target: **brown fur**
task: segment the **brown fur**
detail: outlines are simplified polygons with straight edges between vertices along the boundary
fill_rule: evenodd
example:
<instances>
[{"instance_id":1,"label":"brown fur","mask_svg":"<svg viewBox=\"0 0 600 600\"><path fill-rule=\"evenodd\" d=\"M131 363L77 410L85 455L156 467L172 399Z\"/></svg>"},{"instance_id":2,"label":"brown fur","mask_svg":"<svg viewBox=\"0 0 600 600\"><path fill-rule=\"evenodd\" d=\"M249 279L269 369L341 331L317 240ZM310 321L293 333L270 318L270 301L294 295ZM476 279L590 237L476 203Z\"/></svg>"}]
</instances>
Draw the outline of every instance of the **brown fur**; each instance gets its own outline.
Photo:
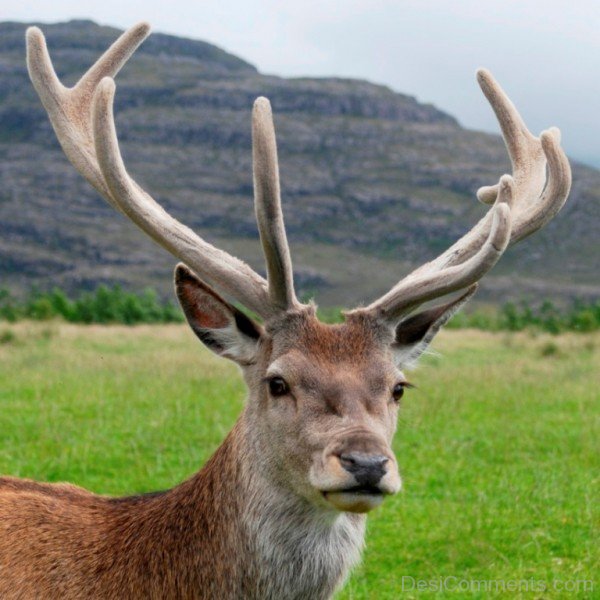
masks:
<instances>
[{"instance_id":1,"label":"brown fur","mask_svg":"<svg viewBox=\"0 0 600 600\"><path fill-rule=\"evenodd\" d=\"M94 495L80 488L63 484L50 485L10 478L0 478L0 598L20 598L230 598L239 587L240 565L233 559L240 549L239 528L235 527L238 514L235 498L240 474L237 468L236 427L202 470L189 480L171 490L158 494L116 499Z\"/></svg>"}]
</instances>

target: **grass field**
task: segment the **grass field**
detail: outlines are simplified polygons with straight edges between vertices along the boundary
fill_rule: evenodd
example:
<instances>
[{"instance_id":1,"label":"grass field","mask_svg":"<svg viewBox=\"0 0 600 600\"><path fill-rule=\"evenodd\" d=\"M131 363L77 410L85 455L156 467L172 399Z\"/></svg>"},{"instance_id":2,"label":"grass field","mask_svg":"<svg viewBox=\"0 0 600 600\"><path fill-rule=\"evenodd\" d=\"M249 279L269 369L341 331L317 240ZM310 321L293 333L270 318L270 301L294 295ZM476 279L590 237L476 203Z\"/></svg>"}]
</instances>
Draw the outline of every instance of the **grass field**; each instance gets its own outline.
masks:
<instances>
[{"instance_id":1,"label":"grass field","mask_svg":"<svg viewBox=\"0 0 600 600\"><path fill-rule=\"evenodd\" d=\"M599 559L600 437L600 335L569 335L493 334L467 330L443 333L435 346L442 356L428 355L410 378L419 388L406 393L395 446L405 484L403 493L388 500L369 519L365 561L341 593L338 599L449 598L521 597L526 598L600 597ZM243 403L244 388L235 366L206 352L185 326L85 327L60 324L0 324L0 473L51 481L68 480L103 494L127 494L171 487L200 467L231 427ZM460 591L463 580L472 582L469 591ZM433 589L446 577L446 591ZM417 581L423 579L425 590L417 591ZM509 590L511 586L521 586L521 592ZM535 593L525 592L525 582Z\"/></svg>"}]
</instances>

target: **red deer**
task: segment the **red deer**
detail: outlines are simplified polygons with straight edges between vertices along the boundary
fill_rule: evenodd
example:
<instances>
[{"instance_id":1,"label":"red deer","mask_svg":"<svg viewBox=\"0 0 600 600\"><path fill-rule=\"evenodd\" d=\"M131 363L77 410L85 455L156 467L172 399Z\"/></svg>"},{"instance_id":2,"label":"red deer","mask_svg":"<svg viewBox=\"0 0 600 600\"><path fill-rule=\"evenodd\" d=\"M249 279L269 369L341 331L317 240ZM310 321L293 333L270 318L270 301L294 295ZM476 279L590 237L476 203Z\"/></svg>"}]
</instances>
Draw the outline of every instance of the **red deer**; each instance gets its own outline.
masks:
<instances>
[{"instance_id":1,"label":"red deer","mask_svg":"<svg viewBox=\"0 0 600 600\"><path fill-rule=\"evenodd\" d=\"M318 321L314 305L299 303L294 291L292 267L281 210L277 152L270 105L264 97L256 99L252 115L253 159L256 217L266 260L266 279L239 260L209 244L169 215L129 176L121 157L113 118L114 76L150 31L145 23L126 31L72 88L63 87L55 74L41 31L33 26L27 33L27 58L30 75L66 155L78 171L107 201L182 262L175 270L175 290L190 326L207 348L240 364L249 392L243 412L221 446L197 474L169 491L122 498L99 496L69 484L48 484L7 477L0 479L0 598L94 598L329 599L361 556L367 514L402 485L392 447L399 401L408 383L402 370L413 364L447 320L473 296L478 282L496 263L507 247L543 227L563 207L572 177L555 128L533 137L508 98L487 70L478 72L479 84L497 115L512 162L513 174L502 176L497 185L480 189L477 197L492 207L473 229L437 258L415 270L370 305L346 312L343 324L329 325ZM422 303L456 292L460 294L444 304L414 313ZM224 298L232 299L258 316L253 320Z\"/></svg>"}]
</instances>

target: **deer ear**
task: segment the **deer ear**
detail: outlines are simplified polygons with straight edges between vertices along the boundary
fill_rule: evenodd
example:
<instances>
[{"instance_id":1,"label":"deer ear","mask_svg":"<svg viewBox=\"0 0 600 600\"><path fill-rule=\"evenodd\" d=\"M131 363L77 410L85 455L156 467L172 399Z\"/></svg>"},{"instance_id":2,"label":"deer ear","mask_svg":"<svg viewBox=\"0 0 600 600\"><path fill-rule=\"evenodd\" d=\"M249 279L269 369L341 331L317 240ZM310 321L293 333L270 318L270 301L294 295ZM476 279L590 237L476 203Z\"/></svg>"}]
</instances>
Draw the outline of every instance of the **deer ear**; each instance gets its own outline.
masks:
<instances>
[{"instance_id":1,"label":"deer ear","mask_svg":"<svg viewBox=\"0 0 600 600\"><path fill-rule=\"evenodd\" d=\"M257 348L262 332L262 327L256 323L221 297L210 287L202 281L184 264L179 264L175 270L175 290L187 320L192 329L202 342L210 349L217 354L231 359L241 365L252 364L255 360Z\"/></svg>"},{"instance_id":2,"label":"deer ear","mask_svg":"<svg viewBox=\"0 0 600 600\"><path fill-rule=\"evenodd\" d=\"M395 340L391 347L398 365L404 368L410 368L415 366L417 361L443 326L469 301L476 291L476 284L469 288L467 292L458 298L446 304L432 308L409 317L397 325L395 331Z\"/></svg>"}]
</instances>

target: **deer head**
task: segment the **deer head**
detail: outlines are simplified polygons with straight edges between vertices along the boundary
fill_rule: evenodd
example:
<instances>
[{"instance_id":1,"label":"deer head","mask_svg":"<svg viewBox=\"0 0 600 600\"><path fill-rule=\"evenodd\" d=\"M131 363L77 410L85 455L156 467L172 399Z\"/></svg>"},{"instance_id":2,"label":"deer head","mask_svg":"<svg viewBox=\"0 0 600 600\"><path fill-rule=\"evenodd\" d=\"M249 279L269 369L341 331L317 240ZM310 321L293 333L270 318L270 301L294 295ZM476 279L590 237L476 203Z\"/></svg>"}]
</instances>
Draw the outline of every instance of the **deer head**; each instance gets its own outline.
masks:
<instances>
[{"instance_id":1,"label":"deer head","mask_svg":"<svg viewBox=\"0 0 600 600\"><path fill-rule=\"evenodd\" d=\"M176 292L192 330L210 350L241 365L250 393L244 416L246 437L255 471L314 505L327 510L366 512L400 489L398 467L391 448L400 398L409 384L402 370L412 366L444 324L473 296L479 280L493 267L507 247L544 226L564 206L570 187L570 166L560 146L559 131L553 128L534 138L510 101L487 70L478 72L479 83L498 118L513 166L513 174L501 176L498 184L478 190L479 200L492 206L483 219L443 254L407 275L386 294L369 305L345 313L344 323L330 326L318 321L314 305L299 303L294 291L292 266L281 210L276 143L270 106L267 98L256 99L252 119L255 201L257 223L266 260L266 280L241 261L206 242L166 213L127 173L119 149L113 116L114 76L150 31L146 24L139 24L123 34L73 88L64 88L54 72L41 31L33 27L27 32L29 73L68 159L107 201L182 262L175 271ZM459 291L459 296L439 306L414 313L422 303ZM263 322L259 324L225 299L226 295L257 315Z\"/></svg>"}]
</instances>

